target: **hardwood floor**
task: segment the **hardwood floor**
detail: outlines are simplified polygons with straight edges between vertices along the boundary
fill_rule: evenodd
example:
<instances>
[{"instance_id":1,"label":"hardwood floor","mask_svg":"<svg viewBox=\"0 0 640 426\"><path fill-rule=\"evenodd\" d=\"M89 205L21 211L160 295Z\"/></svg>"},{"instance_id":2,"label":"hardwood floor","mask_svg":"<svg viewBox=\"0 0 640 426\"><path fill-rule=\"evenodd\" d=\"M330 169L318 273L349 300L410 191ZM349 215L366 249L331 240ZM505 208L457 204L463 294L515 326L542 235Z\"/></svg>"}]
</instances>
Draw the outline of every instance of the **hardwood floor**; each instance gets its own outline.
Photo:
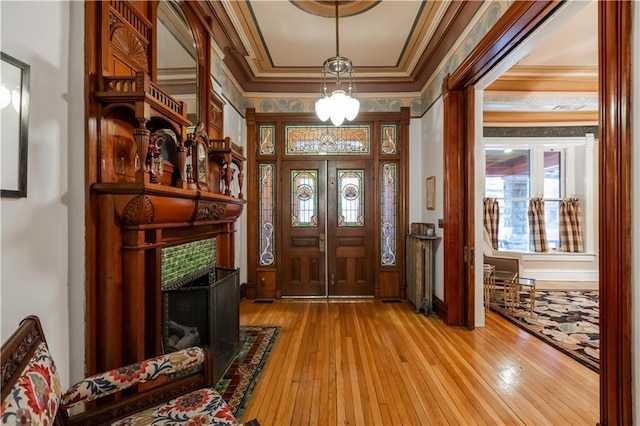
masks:
<instances>
[{"instance_id":1,"label":"hardwood floor","mask_svg":"<svg viewBox=\"0 0 640 426\"><path fill-rule=\"evenodd\" d=\"M256 418L264 425L426 425L430 424L593 425L598 421L599 399L599 378L597 374L495 314L489 314L486 327L470 331L457 327L446 327L438 317L415 314L408 303L383 303L379 300L353 301L306 301L278 300L271 304L256 304L244 299L241 303L241 324L246 325L277 325L282 328L243 416L244 420Z\"/></svg>"}]
</instances>

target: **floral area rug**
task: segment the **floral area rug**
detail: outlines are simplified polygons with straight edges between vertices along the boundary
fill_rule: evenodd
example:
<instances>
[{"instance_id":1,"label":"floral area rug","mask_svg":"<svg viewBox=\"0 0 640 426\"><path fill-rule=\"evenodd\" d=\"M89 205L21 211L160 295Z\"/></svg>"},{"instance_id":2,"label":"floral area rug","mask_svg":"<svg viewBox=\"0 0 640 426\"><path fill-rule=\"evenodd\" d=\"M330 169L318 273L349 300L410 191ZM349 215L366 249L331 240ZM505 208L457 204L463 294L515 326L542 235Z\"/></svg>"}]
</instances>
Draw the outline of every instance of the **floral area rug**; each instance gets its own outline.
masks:
<instances>
[{"instance_id":1,"label":"floral area rug","mask_svg":"<svg viewBox=\"0 0 640 426\"><path fill-rule=\"evenodd\" d=\"M216 389L230 407L232 412L236 418L240 419L247 405L265 363L278 334L280 327L272 326L240 326L240 350L225 373L216 385Z\"/></svg>"},{"instance_id":2,"label":"floral area rug","mask_svg":"<svg viewBox=\"0 0 640 426\"><path fill-rule=\"evenodd\" d=\"M498 304L492 304L491 308L515 324L577 360L594 371L599 372L599 291L549 291L537 290L535 309L532 316L528 309L530 297L527 292L520 292L520 305L511 311Z\"/></svg>"}]
</instances>

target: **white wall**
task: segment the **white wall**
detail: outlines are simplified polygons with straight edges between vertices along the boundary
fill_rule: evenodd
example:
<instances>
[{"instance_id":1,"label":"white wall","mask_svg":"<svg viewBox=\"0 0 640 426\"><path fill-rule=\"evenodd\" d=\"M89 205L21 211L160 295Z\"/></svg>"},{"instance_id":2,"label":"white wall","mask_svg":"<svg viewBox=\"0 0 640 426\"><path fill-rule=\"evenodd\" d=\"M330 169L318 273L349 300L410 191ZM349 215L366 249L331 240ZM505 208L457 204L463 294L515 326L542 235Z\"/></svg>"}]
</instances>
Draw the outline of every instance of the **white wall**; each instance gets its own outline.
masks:
<instances>
[{"instance_id":1,"label":"white wall","mask_svg":"<svg viewBox=\"0 0 640 426\"><path fill-rule=\"evenodd\" d=\"M246 121L229 102L224 107L224 133L225 137L231 137L235 144L243 147L245 158L247 154L246 127ZM240 284L247 283L247 236L246 232L247 226L247 221L246 206L245 204L242 214L236 223L235 250L236 268L240 268ZM248 186L254 183L246 175L246 162L243 170L245 175L242 190L245 200ZM234 185L233 194L238 194L239 189L238 184L238 172L234 177ZM217 93L221 93L219 85L214 82Z\"/></svg>"},{"instance_id":2,"label":"white wall","mask_svg":"<svg viewBox=\"0 0 640 426\"><path fill-rule=\"evenodd\" d=\"M634 376L633 380L634 410L634 423L640 426L640 292L640 265L638 261L640 254L640 125L640 2L633 2L633 35L632 39L633 59L632 73L633 79L632 110L633 146L632 181L633 201L632 208L633 214L632 233L633 237L632 246L632 268L633 279L632 292L632 313L633 317L632 326L632 359L635 360L632 367Z\"/></svg>"},{"instance_id":3,"label":"white wall","mask_svg":"<svg viewBox=\"0 0 640 426\"><path fill-rule=\"evenodd\" d=\"M84 103L83 99L84 51L83 4L79 2L56 1L36 2L4 2L0 3L0 49L31 66L27 198L0 200L0 243L1 341L6 340L24 316L34 314L40 317L64 387L69 383L71 355L74 360L73 375L83 374L84 358L84 283L84 151ZM80 291L70 297L69 287ZM72 341L74 350L69 350Z\"/></svg>"},{"instance_id":4,"label":"white wall","mask_svg":"<svg viewBox=\"0 0 640 426\"><path fill-rule=\"evenodd\" d=\"M414 126L420 130L420 135L418 140L414 142L413 129L411 129L411 156L409 164L411 177L410 188L410 222L421 222L434 223L436 227L436 236L443 237L442 229L437 227L438 219L443 218L443 141L444 137L443 122L443 102L440 96L420 120L418 126ZM436 265L434 289L435 294L440 300L444 300L444 292L443 273L444 267L443 258L443 240L440 240L436 250ZM436 182L436 210L426 210L426 179L430 176L435 176ZM418 120L413 119L410 124L412 128Z\"/></svg>"}]
</instances>

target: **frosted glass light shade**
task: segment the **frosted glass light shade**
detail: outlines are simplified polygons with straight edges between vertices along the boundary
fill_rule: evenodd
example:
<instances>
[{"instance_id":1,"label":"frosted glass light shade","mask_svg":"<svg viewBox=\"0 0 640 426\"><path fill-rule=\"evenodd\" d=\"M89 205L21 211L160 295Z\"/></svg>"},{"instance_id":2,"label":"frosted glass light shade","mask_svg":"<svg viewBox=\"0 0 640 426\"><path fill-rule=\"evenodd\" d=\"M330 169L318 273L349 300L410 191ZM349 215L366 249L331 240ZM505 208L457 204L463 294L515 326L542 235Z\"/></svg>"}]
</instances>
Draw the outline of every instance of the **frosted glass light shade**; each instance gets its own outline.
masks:
<instances>
[{"instance_id":1,"label":"frosted glass light shade","mask_svg":"<svg viewBox=\"0 0 640 426\"><path fill-rule=\"evenodd\" d=\"M352 121L357 115L359 111L360 103L356 98L352 97L348 97L347 99L345 113L345 117L347 120Z\"/></svg>"},{"instance_id":2,"label":"frosted glass light shade","mask_svg":"<svg viewBox=\"0 0 640 426\"><path fill-rule=\"evenodd\" d=\"M317 101L315 107L317 116L320 120L325 121L329 118L334 126L340 126L344 121L346 119L350 121L354 119L357 115L359 110L359 101L356 99L348 95L342 90L337 90L332 93L331 97L323 97Z\"/></svg>"},{"instance_id":3,"label":"frosted glass light shade","mask_svg":"<svg viewBox=\"0 0 640 426\"><path fill-rule=\"evenodd\" d=\"M315 105L315 110L318 117L321 121L326 121L330 116L330 99L326 96L324 96L318 100Z\"/></svg>"}]
</instances>

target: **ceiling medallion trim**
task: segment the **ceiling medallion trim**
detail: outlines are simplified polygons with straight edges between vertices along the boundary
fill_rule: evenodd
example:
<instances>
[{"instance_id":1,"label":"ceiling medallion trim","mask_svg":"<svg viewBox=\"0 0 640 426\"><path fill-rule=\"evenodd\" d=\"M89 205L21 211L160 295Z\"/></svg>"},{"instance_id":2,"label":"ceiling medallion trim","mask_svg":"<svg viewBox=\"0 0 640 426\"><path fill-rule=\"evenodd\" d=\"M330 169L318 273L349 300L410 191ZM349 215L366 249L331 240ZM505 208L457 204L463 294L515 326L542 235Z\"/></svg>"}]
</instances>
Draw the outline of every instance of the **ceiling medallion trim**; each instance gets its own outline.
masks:
<instances>
[{"instance_id":1,"label":"ceiling medallion trim","mask_svg":"<svg viewBox=\"0 0 640 426\"><path fill-rule=\"evenodd\" d=\"M328 18L335 18L334 1L328 1L314 0L310 1L306 0L289 0L292 4L301 10L312 15ZM348 17L357 15L365 12L380 4L381 0L342 0L340 3L340 8L339 17Z\"/></svg>"}]
</instances>

